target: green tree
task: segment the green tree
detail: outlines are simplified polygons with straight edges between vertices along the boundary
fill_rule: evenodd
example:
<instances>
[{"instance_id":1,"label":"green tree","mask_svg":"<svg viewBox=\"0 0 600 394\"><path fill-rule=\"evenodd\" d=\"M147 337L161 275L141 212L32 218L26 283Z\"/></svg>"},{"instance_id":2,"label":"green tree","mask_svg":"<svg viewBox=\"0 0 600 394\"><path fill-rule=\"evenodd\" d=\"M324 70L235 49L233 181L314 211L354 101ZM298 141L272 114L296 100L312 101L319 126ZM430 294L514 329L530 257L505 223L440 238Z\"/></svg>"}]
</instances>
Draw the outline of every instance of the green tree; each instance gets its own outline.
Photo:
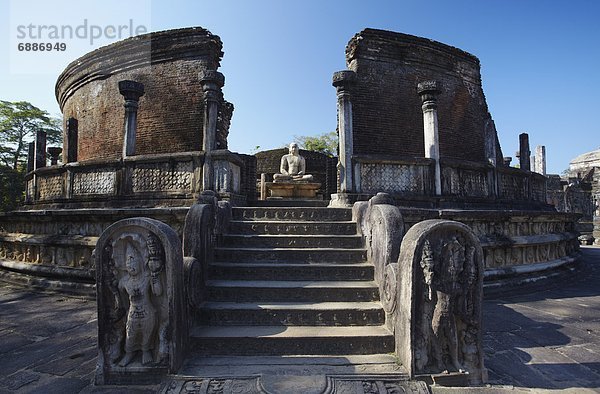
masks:
<instances>
[{"instance_id":1,"label":"green tree","mask_svg":"<svg viewBox=\"0 0 600 394\"><path fill-rule=\"evenodd\" d=\"M52 117L45 111L38 108L27 102L9 102L0 100L0 211L11 210L19 206L23 197L25 180L27 149L28 143L34 139L37 130L44 130L47 134L47 144L60 144L62 140L62 129L60 120Z\"/></svg>"},{"instance_id":2,"label":"green tree","mask_svg":"<svg viewBox=\"0 0 600 394\"><path fill-rule=\"evenodd\" d=\"M294 140L301 148L306 150L320 152L332 157L337 155L338 147L338 136L336 130L331 132L325 133L315 136L294 136Z\"/></svg>"},{"instance_id":3,"label":"green tree","mask_svg":"<svg viewBox=\"0 0 600 394\"><path fill-rule=\"evenodd\" d=\"M28 143L34 139L37 130L45 130L47 134L47 144L60 144L62 140L62 132L61 121L50 116L47 111L42 110L27 102L16 102L0 101L0 164L9 167L14 170L20 171L22 166L26 159Z\"/></svg>"},{"instance_id":4,"label":"green tree","mask_svg":"<svg viewBox=\"0 0 600 394\"><path fill-rule=\"evenodd\" d=\"M6 211L15 209L20 205L24 192L24 175L23 173L8 167L0 165L0 211Z\"/></svg>"}]
</instances>

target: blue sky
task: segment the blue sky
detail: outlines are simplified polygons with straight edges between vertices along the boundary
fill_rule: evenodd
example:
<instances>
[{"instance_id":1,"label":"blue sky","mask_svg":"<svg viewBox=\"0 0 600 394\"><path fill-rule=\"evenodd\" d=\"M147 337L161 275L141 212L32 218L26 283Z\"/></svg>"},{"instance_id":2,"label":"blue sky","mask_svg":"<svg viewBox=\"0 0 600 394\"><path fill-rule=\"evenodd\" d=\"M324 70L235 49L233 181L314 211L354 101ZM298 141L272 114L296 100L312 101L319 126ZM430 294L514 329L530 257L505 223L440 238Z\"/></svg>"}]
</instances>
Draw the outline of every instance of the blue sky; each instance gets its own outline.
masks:
<instances>
[{"instance_id":1,"label":"blue sky","mask_svg":"<svg viewBox=\"0 0 600 394\"><path fill-rule=\"evenodd\" d=\"M138 1L120 2L83 0L59 1L11 0L27 7L36 23L61 24L67 10L71 22L102 17L109 21L117 16L141 20L152 31L191 26L201 26L222 37L225 53L220 71L226 76L225 97L235 105L229 140L231 150L245 153L284 146L296 135L314 135L334 130L336 119L335 91L331 84L332 73L345 68L344 47L354 34L367 27L391 30L429 38L460 48L477 56L481 60L483 87L491 113L495 121L504 155L513 156L517 149L519 132L529 132L532 152L536 145L546 145L548 172L560 173L574 156L600 147L600 123L597 114L600 110L600 0L494 0L464 1L458 0L334 1L216 0L206 1ZM62 65L55 70L46 57L40 56L31 63L39 66L40 73L16 74L5 61L0 62L0 100L26 100L54 114L60 113L54 97L54 85L60 69L81 54L99 46L86 43L85 47L63 54ZM7 53L14 44L11 27L16 17L10 11L10 1L0 0L0 53Z\"/></svg>"}]
</instances>

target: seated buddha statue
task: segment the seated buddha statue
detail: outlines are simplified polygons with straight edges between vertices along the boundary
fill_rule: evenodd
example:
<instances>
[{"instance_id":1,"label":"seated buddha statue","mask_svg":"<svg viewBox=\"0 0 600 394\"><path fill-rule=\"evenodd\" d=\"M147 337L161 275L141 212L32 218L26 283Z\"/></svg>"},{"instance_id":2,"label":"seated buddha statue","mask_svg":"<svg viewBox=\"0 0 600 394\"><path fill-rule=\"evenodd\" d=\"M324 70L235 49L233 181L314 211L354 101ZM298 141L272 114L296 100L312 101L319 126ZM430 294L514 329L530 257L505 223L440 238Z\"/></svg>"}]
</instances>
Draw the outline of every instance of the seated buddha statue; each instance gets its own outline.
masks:
<instances>
[{"instance_id":1,"label":"seated buddha statue","mask_svg":"<svg viewBox=\"0 0 600 394\"><path fill-rule=\"evenodd\" d=\"M279 173L274 174L273 178L274 182L310 182L313 180L313 176L309 174L305 174L306 161L303 157L299 155L299 149L297 143L292 142L289 146L289 154L284 155L281 159L280 169Z\"/></svg>"}]
</instances>

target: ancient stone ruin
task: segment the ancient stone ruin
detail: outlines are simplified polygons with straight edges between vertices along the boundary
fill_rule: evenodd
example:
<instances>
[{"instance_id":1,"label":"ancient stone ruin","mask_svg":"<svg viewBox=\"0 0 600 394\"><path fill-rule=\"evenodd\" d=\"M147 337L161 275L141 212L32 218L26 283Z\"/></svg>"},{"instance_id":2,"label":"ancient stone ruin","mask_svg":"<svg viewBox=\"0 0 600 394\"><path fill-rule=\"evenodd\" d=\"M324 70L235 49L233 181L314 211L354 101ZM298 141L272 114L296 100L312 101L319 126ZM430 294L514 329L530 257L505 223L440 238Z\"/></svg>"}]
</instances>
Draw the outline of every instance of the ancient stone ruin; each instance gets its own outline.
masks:
<instances>
[{"instance_id":1,"label":"ancient stone ruin","mask_svg":"<svg viewBox=\"0 0 600 394\"><path fill-rule=\"evenodd\" d=\"M200 27L140 35L96 50L71 63L57 80L56 92L64 117L63 163L58 162L59 149L48 148L42 131L31 146L25 205L20 210L0 215L0 274L5 281L95 295L98 302L99 347L97 384L139 384L163 382L163 392L268 391L269 376L285 375L290 382L306 381L305 376L322 376L329 392L384 391L427 392L426 384L478 385L487 381L481 342L482 292L555 275L576 262L579 253L574 213L559 212L547 203L547 178L529 170L531 155L527 134L520 136L519 168L508 167L482 90L479 60L462 50L424 38L367 28L352 38L346 48L347 69L333 74L338 106L339 156L333 159L312 152L275 150L249 155L228 151L227 139L234 106L223 97L224 76L217 70L223 53L220 38ZM268 183L272 187L313 185L313 193L267 196L256 187ZM228 374L214 372L220 357L228 357ZM280 361L293 355L294 368Z\"/></svg>"}]
</instances>

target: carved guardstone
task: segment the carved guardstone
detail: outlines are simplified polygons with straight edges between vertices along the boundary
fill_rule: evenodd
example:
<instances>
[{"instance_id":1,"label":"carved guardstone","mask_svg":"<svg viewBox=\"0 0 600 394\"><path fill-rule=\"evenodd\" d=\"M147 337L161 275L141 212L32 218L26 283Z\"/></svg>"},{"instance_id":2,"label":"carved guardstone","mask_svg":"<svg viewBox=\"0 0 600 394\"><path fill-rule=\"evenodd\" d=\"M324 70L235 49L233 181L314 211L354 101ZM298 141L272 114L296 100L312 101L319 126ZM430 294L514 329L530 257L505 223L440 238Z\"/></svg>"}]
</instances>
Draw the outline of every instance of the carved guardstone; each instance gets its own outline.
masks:
<instances>
[{"instance_id":1,"label":"carved guardstone","mask_svg":"<svg viewBox=\"0 0 600 394\"><path fill-rule=\"evenodd\" d=\"M419 222L408 230L402 242L397 267L398 272L397 313L394 318L396 345L396 353L411 377L427 375L439 384L451 385L480 384L487 380L483 361L482 338L483 253L479 241L470 228L459 222L435 219Z\"/></svg>"},{"instance_id":2,"label":"carved guardstone","mask_svg":"<svg viewBox=\"0 0 600 394\"><path fill-rule=\"evenodd\" d=\"M174 229L159 221L147 218L132 218L119 221L110 226L103 232L96 245L95 254L97 274L98 334L99 353L96 374L96 384L142 384L158 382L167 373L176 373L182 362L188 336L187 313L183 290L183 260L181 243Z\"/></svg>"}]
</instances>

